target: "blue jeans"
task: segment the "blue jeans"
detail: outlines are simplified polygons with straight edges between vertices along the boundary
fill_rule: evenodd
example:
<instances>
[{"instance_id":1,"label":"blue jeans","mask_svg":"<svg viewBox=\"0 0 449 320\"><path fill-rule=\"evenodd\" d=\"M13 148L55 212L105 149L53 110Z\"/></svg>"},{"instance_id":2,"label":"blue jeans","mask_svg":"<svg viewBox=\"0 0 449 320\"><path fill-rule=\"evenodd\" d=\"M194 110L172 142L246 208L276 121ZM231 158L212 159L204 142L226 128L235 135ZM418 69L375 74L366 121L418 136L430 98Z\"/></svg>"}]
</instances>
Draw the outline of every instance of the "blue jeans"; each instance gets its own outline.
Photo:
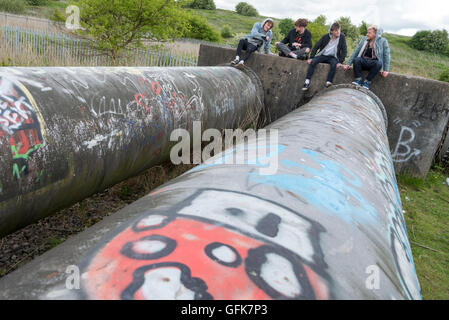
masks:
<instances>
[{"instance_id":1,"label":"blue jeans","mask_svg":"<svg viewBox=\"0 0 449 320\"><path fill-rule=\"evenodd\" d=\"M319 63L325 63L330 64L330 69L328 73L327 80L327 81L332 82L336 72L336 69L338 62L337 58L333 56L325 56L321 55L313 58L308 68L306 79L310 80L314 72L315 66Z\"/></svg>"},{"instance_id":2,"label":"blue jeans","mask_svg":"<svg viewBox=\"0 0 449 320\"><path fill-rule=\"evenodd\" d=\"M362 78L362 70L369 70L369 74L366 78L366 80L371 82L380 71L382 68L382 62L376 59L376 60L371 59L367 59L360 57L356 57L353 63L354 69L354 75L356 79Z\"/></svg>"}]
</instances>

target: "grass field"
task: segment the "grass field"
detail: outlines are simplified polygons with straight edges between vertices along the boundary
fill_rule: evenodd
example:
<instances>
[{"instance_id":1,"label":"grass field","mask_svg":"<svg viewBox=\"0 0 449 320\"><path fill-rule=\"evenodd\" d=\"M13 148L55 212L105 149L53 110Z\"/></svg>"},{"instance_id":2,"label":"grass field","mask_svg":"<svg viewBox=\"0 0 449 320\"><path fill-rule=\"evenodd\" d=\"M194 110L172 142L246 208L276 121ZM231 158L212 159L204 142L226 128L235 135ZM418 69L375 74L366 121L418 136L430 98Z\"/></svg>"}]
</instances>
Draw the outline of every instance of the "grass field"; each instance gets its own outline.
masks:
<instances>
[{"instance_id":1,"label":"grass field","mask_svg":"<svg viewBox=\"0 0 449 320\"><path fill-rule=\"evenodd\" d=\"M426 179L421 179L409 177L405 175L399 175L398 181L408 233L417 273L422 289L422 294L424 299L449 299L449 187L446 180L449 178L449 170L444 171L437 167L431 170Z\"/></svg>"}]
</instances>

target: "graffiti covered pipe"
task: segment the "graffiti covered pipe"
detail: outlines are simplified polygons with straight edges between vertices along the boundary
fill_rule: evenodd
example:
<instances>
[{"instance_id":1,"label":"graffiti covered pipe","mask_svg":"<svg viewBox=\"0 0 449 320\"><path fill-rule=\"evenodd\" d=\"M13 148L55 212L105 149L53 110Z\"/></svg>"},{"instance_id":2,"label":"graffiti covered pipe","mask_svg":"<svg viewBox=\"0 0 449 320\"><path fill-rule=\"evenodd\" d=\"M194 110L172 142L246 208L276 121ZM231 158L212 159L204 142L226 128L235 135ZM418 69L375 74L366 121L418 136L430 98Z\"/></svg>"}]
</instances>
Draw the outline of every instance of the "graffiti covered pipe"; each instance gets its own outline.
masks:
<instances>
[{"instance_id":1,"label":"graffiti covered pipe","mask_svg":"<svg viewBox=\"0 0 449 320\"><path fill-rule=\"evenodd\" d=\"M420 299L421 295L409 244L387 137L385 111L381 102L374 94L351 85L342 85L325 91L307 104L269 125L265 139L260 133L212 158L125 208L0 281L0 299L26 298L53 299ZM242 150L251 150L257 147L262 157L252 158L248 153L245 164L227 164L224 160ZM67 289L68 266L77 270L80 277L79 290ZM272 160L279 165L275 174L262 174L259 170ZM270 137L277 131L278 142Z\"/></svg>"},{"instance_id":2,"label":"graffiti covered pipe","mask_svg":"<svg viewBox=\"0 0 449 320\"><path fill-rule=\"evenodd\" d=\"M201 121L204 127L221 129L243 127L255 120L263 105L263 90L258 77L249 70L242 72L230 67L164 68L64 68L53 67L49 68L0 68L0 237L72 204L158 164L169 160L170 134L175 128L183 128L192 132L192 121Z\"/></svg>"}]
</instances>

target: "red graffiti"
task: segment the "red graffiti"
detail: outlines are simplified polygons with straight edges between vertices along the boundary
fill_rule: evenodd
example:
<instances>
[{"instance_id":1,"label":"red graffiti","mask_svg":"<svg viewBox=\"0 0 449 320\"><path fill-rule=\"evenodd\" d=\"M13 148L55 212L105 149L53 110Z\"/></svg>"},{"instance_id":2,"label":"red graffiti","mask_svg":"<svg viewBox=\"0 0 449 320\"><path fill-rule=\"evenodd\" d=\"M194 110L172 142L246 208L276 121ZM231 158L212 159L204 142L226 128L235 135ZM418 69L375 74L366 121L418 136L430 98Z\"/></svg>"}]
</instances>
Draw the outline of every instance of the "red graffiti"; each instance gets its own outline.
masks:
<instances>
[{"instance_id":1,"label":"red graffiti","mask_svg":"<svg viewBox=\"0 0 449 320\"><path fill-rule=\"evenodd\" d=\"M153 82L151 85L153 93L157 95L160 95L162 90L162 89L159 83L157 82Z\"/></svg>"},{"instance_id":2,"label":"red graffiti","mask_svg":"<svg viewBox=\"0 0 449 320\"><path fill-rule=\"evenodd\" d=\"M14 162L13 167L13 175L19 180L24 172L26 175L29 171L29 166L28 162L31 158L33 153L42 145L43 141L40 125L36 114L27 96L16 84L0 78L0 82L5 89L0 95L0 138L4 136L9 137L9 141Z\"/></svg>"}]
</instances>

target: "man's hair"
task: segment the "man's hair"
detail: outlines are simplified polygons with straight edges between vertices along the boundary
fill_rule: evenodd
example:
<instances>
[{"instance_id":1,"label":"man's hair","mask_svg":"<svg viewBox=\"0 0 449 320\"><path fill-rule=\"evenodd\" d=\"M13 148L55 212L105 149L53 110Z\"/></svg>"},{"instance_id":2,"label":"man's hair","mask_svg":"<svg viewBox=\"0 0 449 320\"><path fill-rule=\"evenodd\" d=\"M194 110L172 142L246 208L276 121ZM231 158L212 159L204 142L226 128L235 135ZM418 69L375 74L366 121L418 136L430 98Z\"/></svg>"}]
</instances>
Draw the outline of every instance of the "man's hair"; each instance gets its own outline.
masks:
<instances>
[{"instance_id":1,"label":"man's hair","mask_svg":"<svg viewBox=\"0 0 449 320\"><path fill-rule=\"evenodd\" d=\"M294 25L298 27L308 27L306 26L310 23L309 22L307 19L301 18L297 20Z\"/></svg>"},{"instance_id":2,"label":"man's hair","mask_svg":"<svg viewBox=\"0 0 449 320\"><path fill-rule=\"evenodd\" d=\"M331 27L330 30L333 31L340 29L340 24L338 22L334 22Z\"/></svg>"},{"instance_id":3,"label":"man's hair","mask_svg":"<svg viewBox=\"0 0 449 320\"><path fill-rule=\"evenodd\" d=\"M376 25L372 25L368 27L367 30L367 31L371 29L377 34L378 27Z\"/></svg>"}]
</instances>

